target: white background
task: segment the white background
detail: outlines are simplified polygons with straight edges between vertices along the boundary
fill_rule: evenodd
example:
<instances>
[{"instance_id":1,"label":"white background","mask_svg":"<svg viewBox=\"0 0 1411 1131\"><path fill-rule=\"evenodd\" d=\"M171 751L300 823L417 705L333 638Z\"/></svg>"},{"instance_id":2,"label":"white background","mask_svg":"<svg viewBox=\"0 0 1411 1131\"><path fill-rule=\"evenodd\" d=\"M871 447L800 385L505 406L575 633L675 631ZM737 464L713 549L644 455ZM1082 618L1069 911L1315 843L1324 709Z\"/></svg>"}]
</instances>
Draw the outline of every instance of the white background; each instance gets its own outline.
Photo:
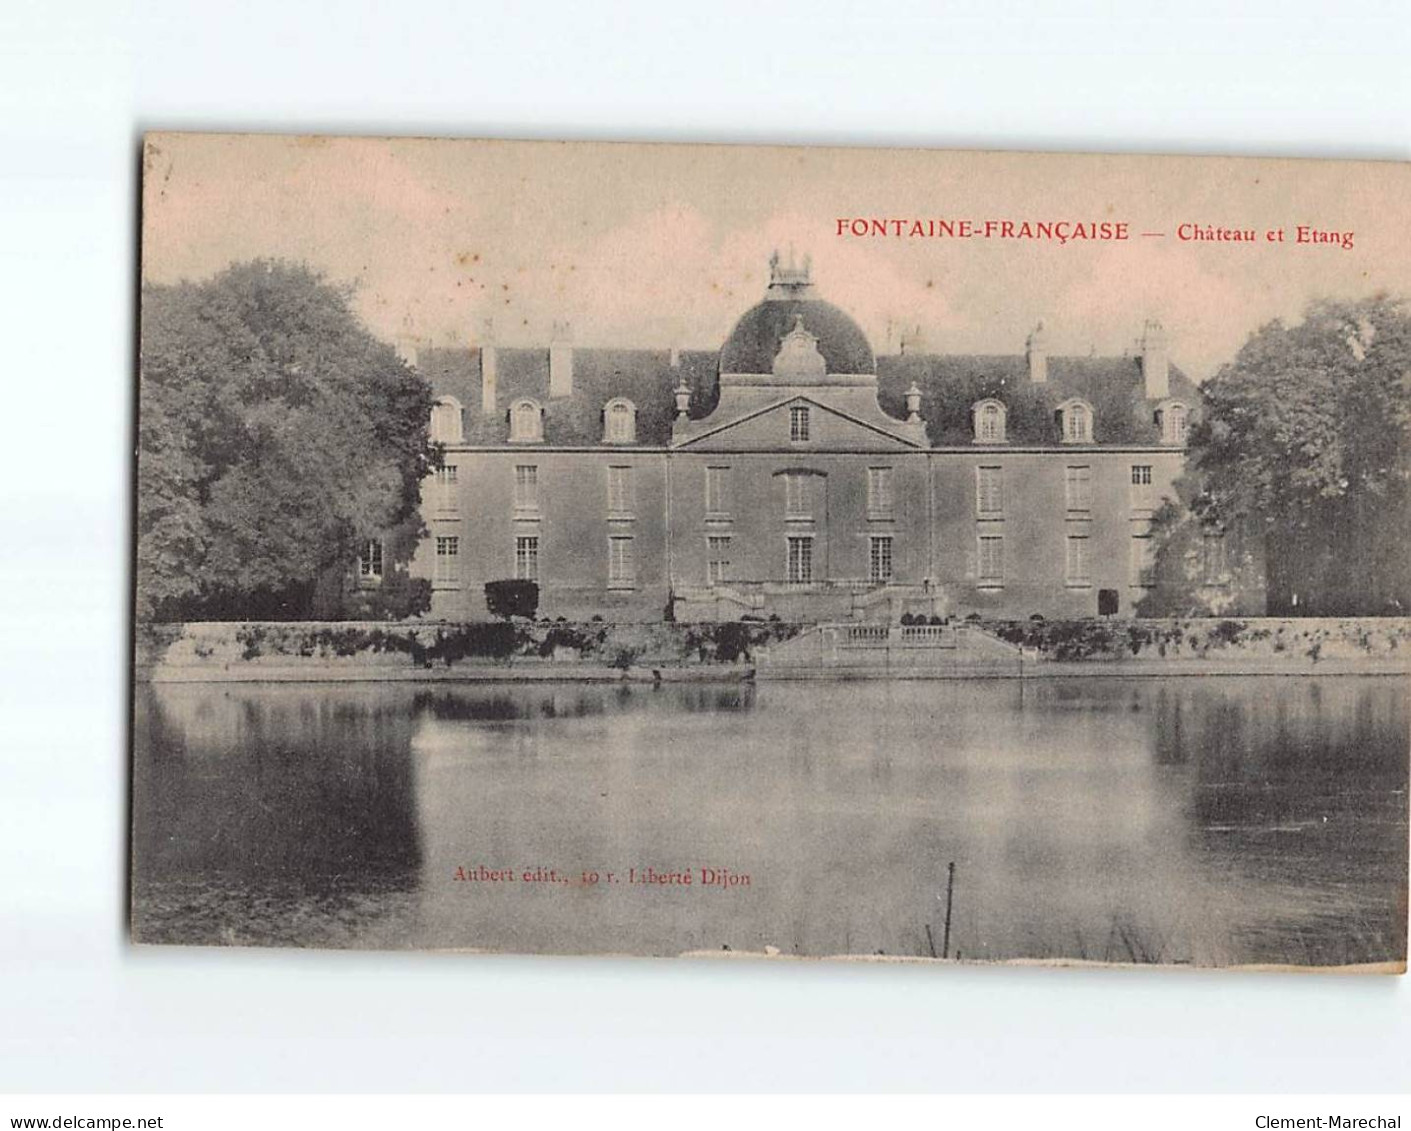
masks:
<instances>
[{"instance_id":1,"label":"white background","mask_svg":"<svg viewBox=\"0 0 1411 1131\"><path fill-rule=\"evenodd\" d=\"M800 142L1391 158L1411 157L1411 17L1404 2L1281 3L898 3L506 4L259 0L235 3L0 2L0 380L0 626L0 1090L813 1089L1404 1091L1411 1085L1411 988L1401 979L661 961L579 961L422 955L132 950L122 933L126 795L126 611L139 132L148 128L266 129L477 136Z\"/></svg>"}]
</instances>

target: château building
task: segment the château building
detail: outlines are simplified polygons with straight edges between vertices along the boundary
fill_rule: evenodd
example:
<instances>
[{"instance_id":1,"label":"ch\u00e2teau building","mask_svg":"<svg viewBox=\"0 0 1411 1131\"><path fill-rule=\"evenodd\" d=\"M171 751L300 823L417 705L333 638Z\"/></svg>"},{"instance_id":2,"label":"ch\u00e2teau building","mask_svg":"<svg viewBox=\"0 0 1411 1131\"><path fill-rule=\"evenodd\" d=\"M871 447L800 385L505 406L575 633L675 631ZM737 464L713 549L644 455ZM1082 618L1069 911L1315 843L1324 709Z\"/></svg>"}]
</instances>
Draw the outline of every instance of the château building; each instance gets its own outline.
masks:
<instances>
[{"instance_id":1,"label":"ch\u00e2teau building","mask_svg":"<svg viewBox=\"0 0 1411 1131\"><path fill-rule=\"evenodd\" d=\"M894 619L903 614L1067 617L1134 613L1154 583L1151 520L1180 473L1196 388L1170 361L1161 325L1149 321L1133 354L1113 357L1050 357L1041 323L1015 356L957 356L923 352L914 333L891 355L878 357L854 319L818 295L808 263L781 262L775 254L764 298L743 314L718 352L576 348L562 325L545 349L502 348L487 340L475 348L423 350L417 364L437 394L430 432L445 448L445 463L423 490L427 534L410 568L433 582L433 617L484 618L484 583L512 577L538 582L541 614L576 619L661 619L669 605L679 621L778 616L786 620ZM361 564L365 577L381 573L380 552L373 544Z\"/></svg>"}]
</instances>

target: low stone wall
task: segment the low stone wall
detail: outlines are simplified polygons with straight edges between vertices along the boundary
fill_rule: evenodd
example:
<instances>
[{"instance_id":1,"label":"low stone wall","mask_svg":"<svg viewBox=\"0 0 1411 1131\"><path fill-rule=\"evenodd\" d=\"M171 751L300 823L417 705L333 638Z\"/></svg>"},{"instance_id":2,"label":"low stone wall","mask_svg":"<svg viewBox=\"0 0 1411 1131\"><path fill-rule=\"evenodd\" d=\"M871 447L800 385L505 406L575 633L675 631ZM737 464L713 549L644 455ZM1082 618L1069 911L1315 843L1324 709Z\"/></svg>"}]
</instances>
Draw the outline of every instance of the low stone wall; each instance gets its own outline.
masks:
<instances>
[{"instance_id":1,"label":"low stone wall","mask_svg":"<svg viewBox=\"0 0 1411 1131\"><path fill-rule=\"evenodd\" d=\"M136 643L136 678L153 681L336 679L340 680L475 679L736 678L751 668L759 651L792 639L811 626L772 622L670 623L546 622L419 622L397 623L337 622L219 622L141 626ZM1023 674L1097 674L1115 671L1156 675L1411 671L1411 618L1290 619L1169 619L1151 620L987 621L974 626L1021 649Z\"/></svg>"},{"instance_id":2,"label":"low stone wall","mask_svg":"<svg viewBox=\"0 0 1411 1131\"><path fill-rule=\"evenodd\" d=\"M1327 661L1373 661L1411 666L1411 618L1165 618L1128 620L988 621L981 626L1043 661L1072 662L1116 661L1245 660L1274 663L1316 664Z\"/></svg>"},{"instance_id":3,"label":"low stone wall","mask_svg":"<svg viewBox=\"0 0 1411 1131\"><path fill-rule=\"evenodd\" d=\"M230 678L283 680L305 671L305 678L360 679L444 678L449 670L473 675L483 668L504 678L601 678L656 669L721 669L725 674L750 664L756 648L794 636L804 627L773 622L713 623L708 624L575 622L419 622L412 623L350 622L209 622L139 627L135 660L138 679L159 682Z\"/></svg>"}]
</instances>

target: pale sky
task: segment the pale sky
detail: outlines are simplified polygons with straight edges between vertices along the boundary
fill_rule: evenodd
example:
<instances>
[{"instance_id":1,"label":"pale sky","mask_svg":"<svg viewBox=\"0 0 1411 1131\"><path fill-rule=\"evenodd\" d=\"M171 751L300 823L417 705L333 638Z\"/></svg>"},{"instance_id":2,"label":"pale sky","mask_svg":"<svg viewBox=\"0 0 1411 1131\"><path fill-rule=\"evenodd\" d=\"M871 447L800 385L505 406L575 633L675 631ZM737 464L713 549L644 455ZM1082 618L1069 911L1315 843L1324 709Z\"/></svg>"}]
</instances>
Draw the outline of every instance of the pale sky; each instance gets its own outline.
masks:
<instances>
[{"instance_id":1,"label":"pale sky","mask_svg":"<svg viewBox=\"0 0 1411 1131\"><path fill-rule=\"evenodd\" d=\"M920 151L339 139L167 134L150 137L144 180L143 273L149 281L206 278L233 260L273 256L307 263L335 282L357 285L356 308L376 334L405 346L475 343L489 318L502 345L546 345L554 322L568 321L577 344L597 346L718 349L736 319L763 294L772 249L809 253L820 295L853 314L880 352L889 352L888 326L920 326L928 350L949 353L1020 353L1029 330L1042 318L1054 355L1131 351L1148 317L1165 323L1173 361L1199 380L1230 358L1251 331L1274 316L1295 320L1311 297L1362 297L1381 289L1411 296L1411 165L1378 163L952 153ZM853 217L1130 223L1132 238L1124 243L838 237L837 220ZM1257 230L1255 244L1179 241L1181 223ZM1293 243L1299 224L1354 234L1353 249ZM1264 233L1281 226L1286 242L1269 243Z\"/></svg>"}]
</instances>

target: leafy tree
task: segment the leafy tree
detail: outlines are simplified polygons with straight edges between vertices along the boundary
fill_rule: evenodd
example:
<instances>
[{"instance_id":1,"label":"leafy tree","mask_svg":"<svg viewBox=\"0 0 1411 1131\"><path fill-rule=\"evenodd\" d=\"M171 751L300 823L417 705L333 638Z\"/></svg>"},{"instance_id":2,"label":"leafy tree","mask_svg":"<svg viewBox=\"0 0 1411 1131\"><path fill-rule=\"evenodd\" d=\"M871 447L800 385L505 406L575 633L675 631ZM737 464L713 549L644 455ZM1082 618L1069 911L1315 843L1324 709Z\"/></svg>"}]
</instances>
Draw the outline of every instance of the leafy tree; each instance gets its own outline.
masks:
<instances>
[{"instance_id":1,"label":"leafy tree","mask_svg":"<svg viewBox=\"0 0 1411 1131\"><path fill-rule=\"evenodd\" d=\"M1404 613L1411 605L1411 555L1406 553L1406 532L1411 529L1411 318L1403 301L1380 295L1359 302L1314 302L1296 327L1274 321L1253 334L1234 359L1203 386L1204 412L1191 437L1191 465L1196 481L1189 498L1192 522L1262 543L1271 614Z\"/></svg>"},{"instance_id":2,"label":"leafy tree","mask_svg":"<svg viewBox=\"0 0 1411 1131\"><path fill-rule=\"evenodd\" d=\"M1177 499L1164 501L1152 517L1151 532L1156 549L1153 585L1137 603L1136 613L1143 617L1193 616L1263 616L1267 609L1263 532L1251 523L1216 521L1201 493L1201 475L1194 473L1181 476L1174 484Z\"/></svg>"},{"instance_id":3,"label":"leafy tree","mask_svg":"<svg viewBox=\"0 0 1411 1131\"><path fill-rule=\"evenodd\" d=\"M339 615L354 561L364 540L388 532L389 577L406 564L420 534L419 485L440 455L425 439L431 398L429 386L360 323L351 310L348 293L302 265L260 260L231 266L207 281L143 287L139 415L137 591L139 617L162 619L203 617L262 618ZM409 595L408 613L425 597Z\"/></svg>"}]
</instances>

